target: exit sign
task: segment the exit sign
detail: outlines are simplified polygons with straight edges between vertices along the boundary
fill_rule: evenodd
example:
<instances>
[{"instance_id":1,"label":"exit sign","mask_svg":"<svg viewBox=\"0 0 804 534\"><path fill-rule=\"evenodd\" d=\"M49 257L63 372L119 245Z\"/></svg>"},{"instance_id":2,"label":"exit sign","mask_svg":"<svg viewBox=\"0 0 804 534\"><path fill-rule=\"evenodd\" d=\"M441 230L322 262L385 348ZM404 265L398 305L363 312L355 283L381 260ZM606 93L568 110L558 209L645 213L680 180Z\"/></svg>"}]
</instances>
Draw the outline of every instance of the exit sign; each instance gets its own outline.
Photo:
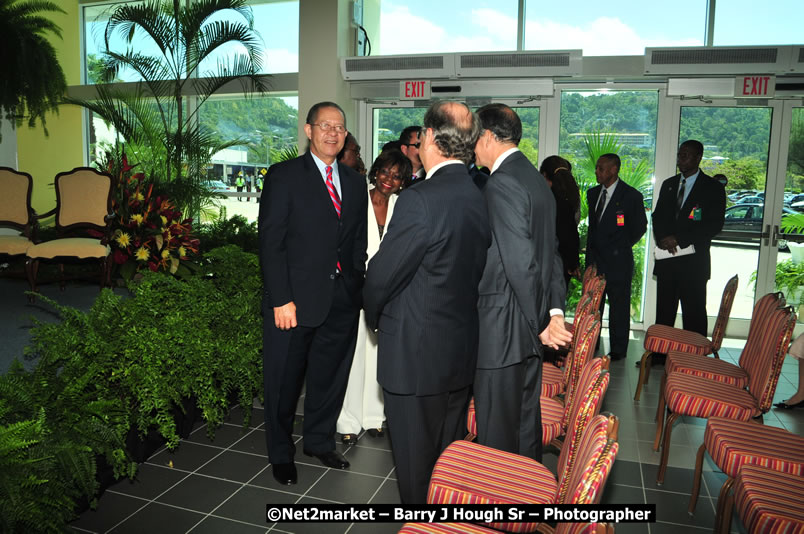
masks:
<instances>
[{"instance_id":1,"label":"exit sign","mask_svg":"<svg viewBox=\"0 0 804 534\"><path fill-rule=\"evenodd\" d=\"M775 76L765 75L754 75L750 76L741 76L736 78L735 85L735 97L773 97L775 94Z\"/></svg>"},{"instance_id":2,"label":"exit sign","mask_svg":"<svg viewBox=\"0 0 804 534\"><path fill-rule=\"evenodd\" d=\"M429 100L431 96L431 86L429 80L409 80L405 81L400 81L400 100Z\"/></svg>"}]
</instances>

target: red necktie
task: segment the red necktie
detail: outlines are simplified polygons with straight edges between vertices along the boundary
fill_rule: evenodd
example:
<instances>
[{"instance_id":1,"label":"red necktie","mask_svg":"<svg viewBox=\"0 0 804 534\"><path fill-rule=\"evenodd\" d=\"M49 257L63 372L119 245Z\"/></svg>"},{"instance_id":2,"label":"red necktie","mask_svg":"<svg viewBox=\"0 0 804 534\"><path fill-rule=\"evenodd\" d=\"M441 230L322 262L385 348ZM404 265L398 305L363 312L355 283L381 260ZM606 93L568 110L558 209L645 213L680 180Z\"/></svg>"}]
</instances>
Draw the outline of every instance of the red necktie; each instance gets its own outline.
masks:
<instances>
[{"instance_id":1,"label":"red necktie","mask_svg":"<svg viewBox=\"0 0 804 534\"><path fill-rule=\"evenodd\" d=\"M337 191L334 185L333 179L332 168L331 166L326 166L325 170L326 172L326 185L330 195L334 207L339 218L340 218L341 214L341 201Z\"/></svg>"},{"instance_id":2,"label":"red necktie","mask_svg":"<svg viewBox=\"0 0 804 534\"><path fill-rule=\"evenodd\" d=\"M341 201L337 191L334 185L333 179L332 168L331 166L326 166L325 170L326 174L326 185L332 201L334 207L338 217L340 218L341 214ZM337 263L337 268L338 272L342 272L339 260Z\"/></svg>"}]
</instances>

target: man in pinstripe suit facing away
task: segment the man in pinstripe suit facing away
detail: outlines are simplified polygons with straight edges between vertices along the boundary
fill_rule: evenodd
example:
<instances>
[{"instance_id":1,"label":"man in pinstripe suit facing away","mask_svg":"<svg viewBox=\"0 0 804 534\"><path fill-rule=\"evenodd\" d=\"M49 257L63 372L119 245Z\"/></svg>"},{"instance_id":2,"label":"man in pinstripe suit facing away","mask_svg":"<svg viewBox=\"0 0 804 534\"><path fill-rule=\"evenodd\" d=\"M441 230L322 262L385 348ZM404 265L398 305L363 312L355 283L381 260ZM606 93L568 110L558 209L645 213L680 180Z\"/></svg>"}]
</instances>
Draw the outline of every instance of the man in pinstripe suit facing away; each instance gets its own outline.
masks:
<instances>
[{"instance_id":1,"label":"man in pinstripe suit facing away","mask_svg":"<svg viewBox=\"0 0 804 534\"><path fill-rule=\"evenodd\" d=\"M401 194L396 204L395 212L378 252L369 263L364 290L364 307L368 325L378 329L378 380L384 391L385 406L401 499L404 504L424 503L433 466L439 455L449 443L466 435L465 414L476 364L478 341L478 285L482 275L491 238L485 200L467 172L479 131L477 117L462 103L437 101L426 113L421 136L420 156L427 173L427 180Z\"/></svg>"}]
</instances>

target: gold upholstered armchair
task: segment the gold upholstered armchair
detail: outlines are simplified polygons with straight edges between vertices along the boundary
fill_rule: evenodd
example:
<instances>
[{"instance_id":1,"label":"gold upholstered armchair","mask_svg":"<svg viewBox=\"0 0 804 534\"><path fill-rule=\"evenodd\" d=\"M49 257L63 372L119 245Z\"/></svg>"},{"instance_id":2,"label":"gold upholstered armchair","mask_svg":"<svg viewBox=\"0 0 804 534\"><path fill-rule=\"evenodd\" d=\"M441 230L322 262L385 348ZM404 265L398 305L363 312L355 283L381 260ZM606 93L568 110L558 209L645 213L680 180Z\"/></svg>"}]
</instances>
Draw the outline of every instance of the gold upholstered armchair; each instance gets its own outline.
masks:
<instances>
[{"instance_id":1,"label":"gold upholstered armchair","mask_svg":"<svg viewBox=\"0 0 804 534\"><path fill-rule=\"evenodd\" d=\"M32 178L29 174L6 167L0 167L0 258L9 258L26 254L29 247L33 245L33 234L35 218L35 214L31 206Z\"/></svg>"},{"instance_id":2,"label":"gold upholstered armchair","mask_svg":"<svg viewBox=\"0 0 804 534\"><path fill-rule=\"evenodd\" d=\"M112 181L110 176L91 168L80 167L68 172L59 173L55 178L56 208L37 217L41 219L55 215L55 225L59 238L32 245L27 251L26 271L33 291L37 291L37 278L40 261L53 262L59 264L61 288L65 287L64 264L70 262L95 261L99 263L100 288L110 285L111 262L108 261L110 250L108 243L110 239L110 226L113 218L112 209Z\"/></svg>"}]
</instances>

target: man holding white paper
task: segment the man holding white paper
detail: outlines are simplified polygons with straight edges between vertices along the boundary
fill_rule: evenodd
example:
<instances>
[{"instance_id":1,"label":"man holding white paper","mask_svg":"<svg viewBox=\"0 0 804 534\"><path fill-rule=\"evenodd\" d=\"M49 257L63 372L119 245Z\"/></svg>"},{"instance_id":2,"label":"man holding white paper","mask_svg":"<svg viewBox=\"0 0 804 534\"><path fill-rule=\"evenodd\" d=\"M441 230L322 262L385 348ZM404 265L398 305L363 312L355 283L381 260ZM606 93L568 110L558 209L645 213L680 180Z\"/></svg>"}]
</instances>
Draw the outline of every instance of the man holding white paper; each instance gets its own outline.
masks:
<instances>
[{"instance_id":1,"label":"man holding white paper","mask_svg":"<svg viewBox=\"0 0 804 534\"><path fill-rule=\"evenodd\" d=\"M703 144L695 140L688 140L681 144L677 156L677 165L680 173L662 182L659 199L652 215L654 237L658 248L654 270L657 282L656 324L674 326L679 301L682 308L683 329L707 335L706 289L711 269L710 250L711 240L723 227L726 201L724 186L699 169L703 153Z\"/></svg>"}]
</instances>

